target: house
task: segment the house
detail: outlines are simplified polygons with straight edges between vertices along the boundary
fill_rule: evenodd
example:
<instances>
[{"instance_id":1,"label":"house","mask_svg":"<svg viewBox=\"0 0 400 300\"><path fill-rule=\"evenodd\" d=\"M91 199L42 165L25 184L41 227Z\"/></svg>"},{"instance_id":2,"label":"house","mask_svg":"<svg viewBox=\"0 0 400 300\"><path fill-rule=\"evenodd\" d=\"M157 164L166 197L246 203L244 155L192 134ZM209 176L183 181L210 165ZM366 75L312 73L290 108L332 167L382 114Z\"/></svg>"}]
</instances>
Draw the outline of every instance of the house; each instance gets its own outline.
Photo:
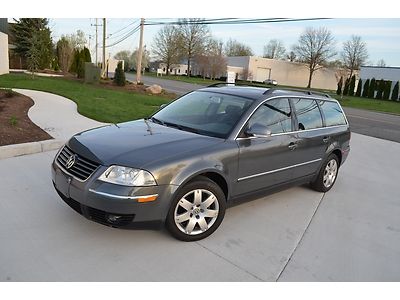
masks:
<instances>
[{"instance_id":1,"label":"house","mask_svg":"<svg viewBox=\"0 0 400 300\"><path fill-rule=\"evenodd\" d=\"M0 18L0 75L3 74L9 73L9 63L8 44L8 25L7 18Z\"/></svg>"},{"instance_id":2,"label":"house","mask_svg":"<svg viewBox=\"0 0 400 300\"><path fill-rule=\"evenodd\" d=\"M284 85L302 87L307 87L309 76L309 70L306 64L302 63L271 59L254 56L236 56L234 57L227 57L227 72L232 72L236 73L236 78L242 80L247 80L251 81L262 82L268 79L272 79L277 80L279 85ZM314 72L312 83L313 88L336 90L337 86L337 83L335 74L336 70L332 68L323 68Z\"/></svg>"},{"instance_id":3,"label":"house","mask_svg":"<svg viewBox=\"0 0 400 300\"><path fill-rule=\"evenodd\" d=\"M169 74L172 75L187 75L187 64L171 64L169 68ZM158 68L161 74L165 75L166 73L167 75L166 64L164 63L160 63ZM159 73L158 71L157 73Z\"/></svg>"}]
</instances>

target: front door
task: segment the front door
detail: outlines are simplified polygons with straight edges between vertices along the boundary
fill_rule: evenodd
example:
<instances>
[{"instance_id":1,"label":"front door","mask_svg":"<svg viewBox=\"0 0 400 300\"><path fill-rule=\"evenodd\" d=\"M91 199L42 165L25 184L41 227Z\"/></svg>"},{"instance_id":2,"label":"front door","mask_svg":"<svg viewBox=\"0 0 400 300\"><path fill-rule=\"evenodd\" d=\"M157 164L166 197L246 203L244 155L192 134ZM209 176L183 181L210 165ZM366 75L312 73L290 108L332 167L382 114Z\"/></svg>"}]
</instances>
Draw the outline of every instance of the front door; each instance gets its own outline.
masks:
<instances>
[{"instance_id":1,"label":"front door","mask_svg":"<svg viewBox=\"0 0 400 300\"><path fill-rule=\"evenodd\" d=\"M254 191L292 180L292 173L291 166L296 160L293 146L296 141L296 134L291 132L294 126L292 118L292 113L288 99L273 99L260 106L250 118L243 131L237 140L239 151L238 174L236 188L234 194L238 195ZM271 131L271 136L267 137L256 137L246 136L246 130L256 124L264 127Z\"/></svg>"}]
</instances>

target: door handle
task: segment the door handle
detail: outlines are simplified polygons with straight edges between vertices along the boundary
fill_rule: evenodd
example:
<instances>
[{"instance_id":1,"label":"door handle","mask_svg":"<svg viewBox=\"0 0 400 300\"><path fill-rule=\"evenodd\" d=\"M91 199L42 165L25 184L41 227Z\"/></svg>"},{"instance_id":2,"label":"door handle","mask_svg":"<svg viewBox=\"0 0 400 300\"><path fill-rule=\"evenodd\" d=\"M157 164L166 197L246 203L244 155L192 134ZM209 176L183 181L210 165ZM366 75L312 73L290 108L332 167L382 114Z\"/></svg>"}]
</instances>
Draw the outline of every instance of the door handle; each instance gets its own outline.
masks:
<instances>
[{"instance_id":1,"label":"door handle","mask_svg":"<svg viewBox=\"0 0 400 300\"><path fill-rule=\"evenodd\" d=\"M288 146L289 149L292 150L293 150L297 148L297 143L291 142Z\"/></svg>"},{"instance_id":2,"label":"door handle","mask_svg":"<svg viewBox=\"0 0 400 300\"><path fill-rule=\"evenodd\" d=\"M321 140L325 143L327 143L330 139L330 137L328 136L325 137Z\"/></svg>"}]
</instances>

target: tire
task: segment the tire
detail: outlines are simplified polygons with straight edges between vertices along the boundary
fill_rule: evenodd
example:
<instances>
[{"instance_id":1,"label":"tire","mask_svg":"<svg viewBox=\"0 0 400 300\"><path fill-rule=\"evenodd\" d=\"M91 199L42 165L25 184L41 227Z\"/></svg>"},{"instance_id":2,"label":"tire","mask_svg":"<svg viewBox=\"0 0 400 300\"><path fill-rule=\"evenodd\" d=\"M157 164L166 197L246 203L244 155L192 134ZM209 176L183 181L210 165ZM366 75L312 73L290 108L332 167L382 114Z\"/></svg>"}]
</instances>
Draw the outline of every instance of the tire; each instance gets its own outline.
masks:
<instances>
[{"instance_id":1,"label":"tire","mask_svg":"<svg viewBox=\"0 0 400 300\"><path fill-rule=\"evenodd\" d=\"M336 181L338 175L339 167L339 160L336 154L330 154L327 159L323 163L316 179L310 184L311 188L319 192L326 192L330 190L333 186Z\"/></svg>"},{"instance_id":2,"label":"tire","mask_svg":"<svg viewBox=\"0 0 400 300\"><path fill-rule=\"evenodd\" d=\"M226 207L226 201L224 193L216 183L203 176L199 176L194 180L188 183L181 188L176 195L173 200L166 219L166 226L169 231L176 239L189 242L204 239L213 233L219 226L224 218Z\"/></svg>"}]
</instances>

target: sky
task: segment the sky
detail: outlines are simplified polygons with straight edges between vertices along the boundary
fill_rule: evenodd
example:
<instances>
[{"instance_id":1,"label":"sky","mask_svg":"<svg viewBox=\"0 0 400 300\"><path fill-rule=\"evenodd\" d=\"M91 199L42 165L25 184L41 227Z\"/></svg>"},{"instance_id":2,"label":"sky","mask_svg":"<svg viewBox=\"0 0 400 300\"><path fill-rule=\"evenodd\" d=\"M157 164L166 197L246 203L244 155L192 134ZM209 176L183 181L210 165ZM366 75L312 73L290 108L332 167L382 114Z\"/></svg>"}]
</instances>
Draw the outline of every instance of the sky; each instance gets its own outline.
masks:
<instances>
[{"instance_id":1,"label":"sky","mask_svg":"<svg viewBox=\"0 0 400 300\"><path fill-rule=\"evenodd\" d=\"M400 18L342 18L338 19L332 19L294 22L236 25L210 25L212 36L225 42L230 38L235 39L250 46L257 57L263 55L263 48L270 39L278 39L283 42L287 50L290 50L291 46L296 43L300 34L308 27L326 27L332 32L336 42L336 51L340 53L344 41L349 40L352 35L359 35L366 42L369 55L367 65L373 65L383 58L387 66L400 66ZM51 18L50 22L53 38L56 42L63 35L74 33L79 29L83 31L90 42L90 48L94 58L95 33L94 18L79 19ZM140 19L116 18L106 18L107 39L106 44L111 44L138 25ZM133 50L138 47L139 39L139 31L119 44L112 47L107 48L107 55L114 56L119 50ZM151 50L154 36L162 26L145 26L144 33L144 42L147 48ZM98 27L99 31L99 44L102 36L102 27ZM149 17L149 21L161 20ZM98 19L100 25L103 19ZM99 48L99 60L101 50ZM164 18L163 20L173 20Z\"/></svg>"}]
</instances>

